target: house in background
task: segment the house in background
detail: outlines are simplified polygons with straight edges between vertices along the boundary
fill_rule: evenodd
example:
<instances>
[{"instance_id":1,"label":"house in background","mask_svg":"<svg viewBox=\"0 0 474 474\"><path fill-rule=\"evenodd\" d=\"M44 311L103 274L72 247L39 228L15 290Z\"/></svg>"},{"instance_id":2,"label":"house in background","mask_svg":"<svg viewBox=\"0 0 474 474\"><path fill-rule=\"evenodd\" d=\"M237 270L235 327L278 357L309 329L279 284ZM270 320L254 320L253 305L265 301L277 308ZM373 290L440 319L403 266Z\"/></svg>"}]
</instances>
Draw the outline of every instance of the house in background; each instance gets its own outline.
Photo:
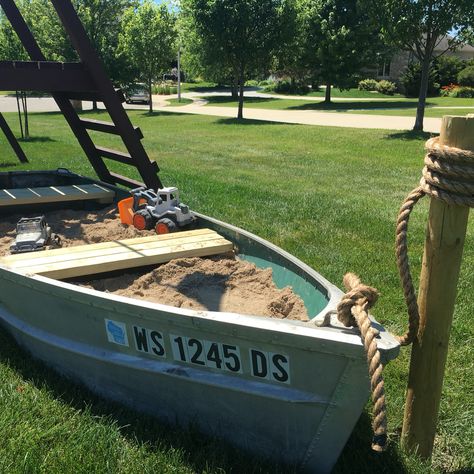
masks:
<instances>
[{"instance_id":1,"label":"house in background","mask_svg":"<svg viewBox=\"0 0 474 474\"><path fill-rule=\"evenodd\" d=\"M379 80L385 79L394 82L399 82L400 77L406 69L408 65L416 60L412 52L401 51L394 55L391 60L379 65L376 77ZM451 37L443 37L435 48L434 55L437 56L441 54L455 56L463 60L469 60L474 59L474 47L470 45L466 44L460 46L454 51L448 51L448 41Z\"/></svg>"}]
</instances>

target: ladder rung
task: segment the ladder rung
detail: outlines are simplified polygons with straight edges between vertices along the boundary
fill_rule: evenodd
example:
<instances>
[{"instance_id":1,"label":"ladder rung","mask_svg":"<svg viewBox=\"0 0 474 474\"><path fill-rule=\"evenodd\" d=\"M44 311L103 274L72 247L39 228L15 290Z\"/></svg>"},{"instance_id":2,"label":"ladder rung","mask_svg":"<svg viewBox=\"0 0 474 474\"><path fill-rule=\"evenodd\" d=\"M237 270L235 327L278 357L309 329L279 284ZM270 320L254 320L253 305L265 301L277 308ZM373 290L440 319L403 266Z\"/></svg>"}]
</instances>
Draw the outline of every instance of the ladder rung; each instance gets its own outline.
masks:
<instances>
[{"instance_id":1,"label":"ladder rung","mask_svg":"<svg viewBox=\"0 0 474 474\"><path fill-rule=\"evenodd\" d=\"M121 135L120 130L111 122L102 121L98 120L90 119L81 119L81 122L85 128L89 130L93 130L105 133L113 134L117 135ZM139 139L143 139L143 135L139 127L134 127L135 132L136 132Z\"/></svg>"},{"instance_id":2,"label":"ladder rung","mask_svg":"<svg viewBox=\"0 0 474 474\"><path fill-rule=\"evenodd\" d=\"M145 184L141 182L124 176L113 172L109 172L112 178L117 184L121 184L128 187L132 188L145 187Z\"/></svg>"},{"instance_id":3,"label":"ladder rung","mask_svg":"<svg viewBox=\"0 0 474 474\"><path fill-rule=\"evenodd\" d=\"M96 149L100 156L122 163L130 165L135 166L135 164L130 154L102 147L97 146Z\"/></svg>"}]
</instances>

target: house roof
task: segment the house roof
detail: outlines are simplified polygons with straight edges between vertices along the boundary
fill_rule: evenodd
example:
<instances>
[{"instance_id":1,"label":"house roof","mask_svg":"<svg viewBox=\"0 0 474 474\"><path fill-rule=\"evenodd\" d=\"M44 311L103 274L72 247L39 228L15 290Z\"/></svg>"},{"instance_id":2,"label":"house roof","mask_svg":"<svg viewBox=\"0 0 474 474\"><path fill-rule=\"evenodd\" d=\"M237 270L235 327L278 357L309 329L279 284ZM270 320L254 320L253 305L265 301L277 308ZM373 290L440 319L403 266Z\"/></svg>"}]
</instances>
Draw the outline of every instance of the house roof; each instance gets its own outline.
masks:
<instances>
[{"instance_id":1,"label":"house roof","mask_svg":"<svg viewBox=\"0 0 474 474\"><path fill-rule=\"evenodd\" d=\"M448 49L449 49L449 40L451 40L454 38L450 36L444 36L435 47L435 51L444 51ZM468 44L462 44L456 48L456 51L461 52L471 53L474 54L474 47Z\"/></svg>"}]
</instances>

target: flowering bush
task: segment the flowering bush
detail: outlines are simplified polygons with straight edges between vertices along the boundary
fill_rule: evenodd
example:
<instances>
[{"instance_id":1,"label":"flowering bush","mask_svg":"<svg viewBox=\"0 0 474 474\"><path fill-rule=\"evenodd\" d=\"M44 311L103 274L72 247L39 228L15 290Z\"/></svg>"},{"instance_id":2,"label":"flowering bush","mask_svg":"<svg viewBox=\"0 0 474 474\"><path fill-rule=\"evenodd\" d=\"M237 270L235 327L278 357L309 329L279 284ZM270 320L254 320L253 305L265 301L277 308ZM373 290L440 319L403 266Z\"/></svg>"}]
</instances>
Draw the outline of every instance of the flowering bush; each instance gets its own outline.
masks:
<instances>
[{"instance_id":1,"label":"flowering bush","mask_svg":"<svg viewBox=\"0 0 474 474\"><path fill-rule=\"evenodd\" d=\"M359 90L372 91L376 91L378 83L375 79L363 79L365 80L361 80L358 84L358 88Z\"/></svg>"},{"instance_id":2,"label":"flowering bush","mask_svg":"<svg viewBox=\"0 0 474 474\"><path fill-rule=\"evenodd\" d=\"M474 87L461 86L454 84L450 84L441 88L441 95L444 96L462 98L474 98Z\"/></svg>"},{"instance_id":3,"label":"flowering bush","mask_svg":"<svg viewBox=\"0 0 474 474\"><path fill-rule=\"evenodd\" d=\"M377 83L376 89L379 93L387 95L392 95L397 91L397 87L395 83L386 80L382 80Z\"/></svg>"},{"instance_id":4,"label":"flowering bush","mask_svg":"<svg viewBox=\"0 0 474 474\"><path fill-rule=\"evenodd\" d=\"M453 91L457 88L459 88L459 85L450 83L452 84L447 85L442 87L440 92L441 94L441 96L448 97L448 96L452 96Z\"/></svg>"}]
</instances>

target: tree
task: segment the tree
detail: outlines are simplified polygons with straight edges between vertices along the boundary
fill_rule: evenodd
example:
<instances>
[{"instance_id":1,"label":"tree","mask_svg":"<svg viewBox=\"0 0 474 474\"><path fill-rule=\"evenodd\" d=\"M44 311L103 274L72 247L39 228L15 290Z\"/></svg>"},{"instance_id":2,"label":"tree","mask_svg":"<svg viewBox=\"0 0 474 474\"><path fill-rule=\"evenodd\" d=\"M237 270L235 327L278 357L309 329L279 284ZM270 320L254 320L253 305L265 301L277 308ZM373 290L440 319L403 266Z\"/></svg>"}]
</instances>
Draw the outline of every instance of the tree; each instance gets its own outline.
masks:
<instances>
[{"instance_id":1,"label":"tree","mask_svg":"<svg viewBox=\"0 0 474 474\"><path fill-rule=\"evenodd\" d=\"M434 51L439 42L452 31L457 31L457 36L448 40L448 48L455 49L459 44L462 36L472 24L473 20L474 3L470 0L371 0L371 10L374 16L382 25L385 37L400 48L411 52L421 65L421 77L416 118L414 126L414 130L422 131L430 71L434 58Z\"/></svg>"},{"instance_id":2,"label":"tree","mask_svg":"<svg viewBox=\"0 0 474 474\"><path fill-rule=\"evenodd\" d=\"M294 6L291 0L220 0L182 0L182 13L186 19L190 35L189 40L199 45L199 57L204 67L231 73L239 88L239 95L238 118L243 118L244 85L246 80L252 76L268 69L271 63L272 55L286 39L283 34L286 30L285 25L285 18Z\"/></svg>"},{"instance_id":3,"label":"tree","mask_svg":"<svg viewBox=\"0 0 474 474\"><path fill-rule=\"evenodd\" d=\"M124 17L125 11L133 6L135 2L132 0L73 0L78 14L92 44L103 60L105 68L110 78L117 84L125 84L131 81L135 72L124 60L125 58L117 53L118 44Z\"/></svg>"},{"instance_id":4,"label":"tree","mask_svg":"<svg viewBox=\"0 0 474 474\"><path fill-rule=\"evenodd\" d=\"M326 91L325 102L329 103L331 98L331 86L336 86L342 89L349 89L354 82L354 76L364 68L376 63L378 53L383 50L383 46L378 28L370 19L363 4L358 0L303 0L302 4L303 28L305 32L304 43L304 50L302 60L319 80L326 85Z\"/></svg>"},{"instance_id":5,"label":"tree","mask_svg":"<svg viewBox=\"0 0 474 474\"><path fill-rule=\"evenodd\" d=\"M209 51L204 48L202 44L202 40L198 35L191 22L189 17L180 14L178 21L178 27L179 37L178 41L182 47L182 51L181 62L186 72L187 76L202 77L209 81L224 85L225 84L231 84L231 88L233 97L237 98L238 94L231 67L223 64L219 58L212 54L208 57Z\"/></svg>"},{"instance_id":6,"label":"tree","mask_svg":"<svg viewBox=\"0 0 474 474\"><path fill-rule=\"evenodd\" d=\"M20 41L8 20L0 8L0 60L27 60L28 56Z\"/></svg>"},{"instance_id":7,"label":"tree","mask_svg":"<svg viewBox=\"0 0 474 474\"><path fill-rule=\"evenodd\" d=\"M158 5L149 0L145 0L145 2L130 8L124 13L122 31L119 37L119 49L123 55L138 72L138 78L142 80L147 84L150 96L150 113L153 112L152 98L152 83L167 69L174 58L176 49L175 44L176 37L175 28L176 17L164 4Z\"/></svg>"},{"instance_id":8,"label":"tree","mask_svg":"<svg viewBox=\"0 0 474 474\"><path fill-rule=\"evenodd\" d=\"M73 0L73 4L90 40L102 59L109 75L113 81L119 84L127 82L130 78L129 70L117 56L117 49L122 17L125 10L136 2L132 0ZM77 61L78 57L72 45L50 0L25 0L17 2L18 6L44 55L49 61ZM0 17L0 55L14 59L29 59L19 40L5 17Z\"/></svg>"}]
</instances>

